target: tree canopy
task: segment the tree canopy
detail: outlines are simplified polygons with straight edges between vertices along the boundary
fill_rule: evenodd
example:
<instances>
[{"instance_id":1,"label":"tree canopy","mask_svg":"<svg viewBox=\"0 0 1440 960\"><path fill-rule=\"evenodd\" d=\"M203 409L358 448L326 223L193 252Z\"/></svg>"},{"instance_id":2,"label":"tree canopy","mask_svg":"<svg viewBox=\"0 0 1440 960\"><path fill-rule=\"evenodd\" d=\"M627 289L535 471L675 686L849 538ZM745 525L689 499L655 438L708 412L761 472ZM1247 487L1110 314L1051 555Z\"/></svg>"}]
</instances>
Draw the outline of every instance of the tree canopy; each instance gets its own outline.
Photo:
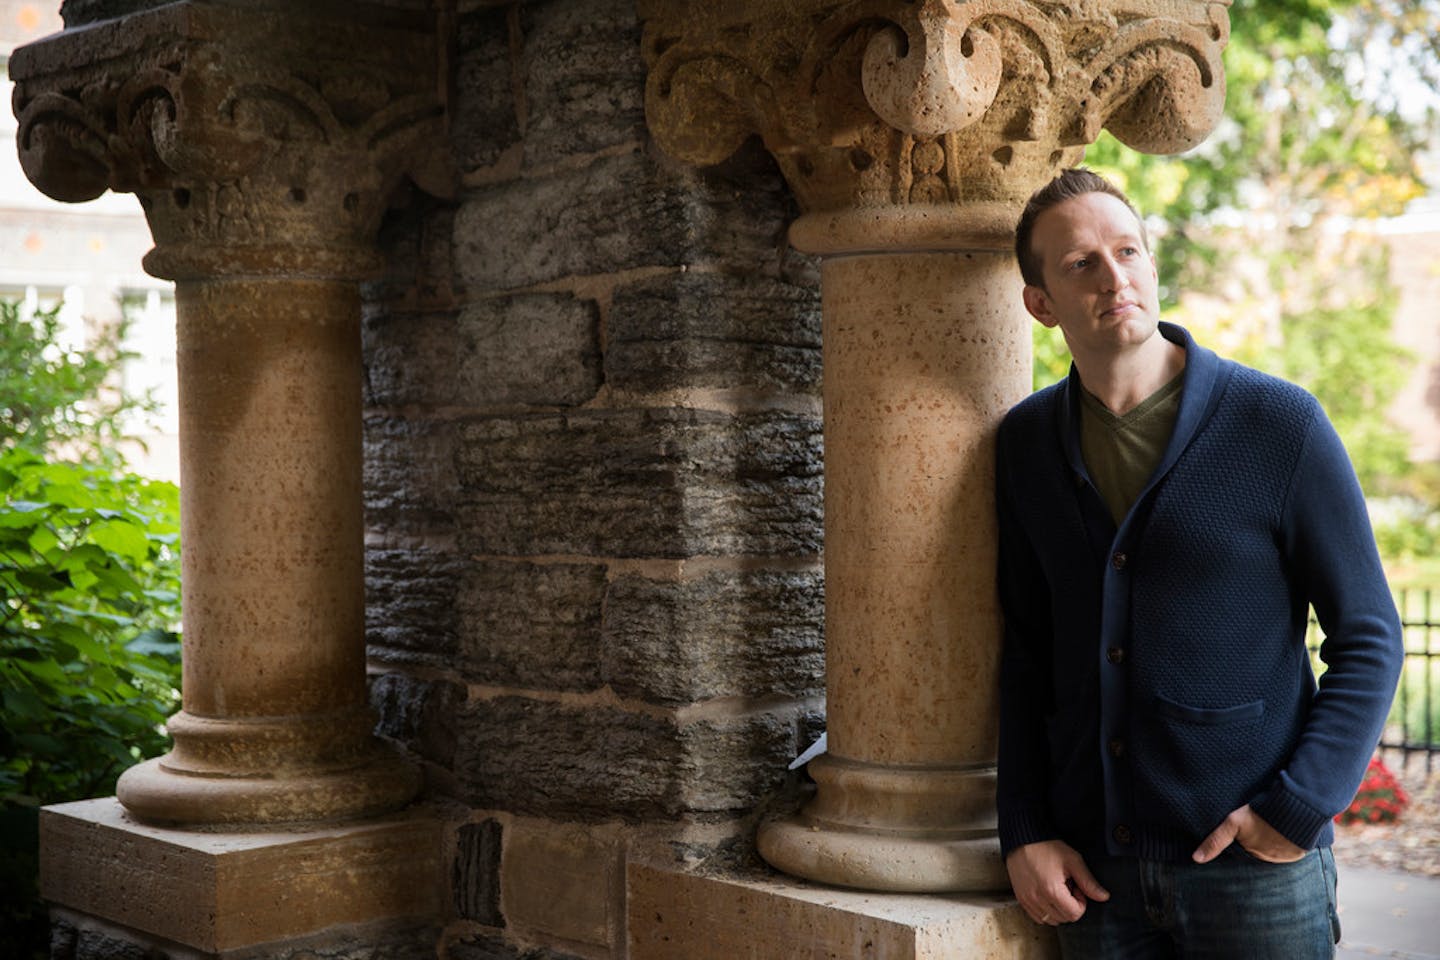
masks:
<instances>
[{"instance_id":1,"label":"tree canopy","mask_svg":"<svg viewBox=\"0 0 1440 960\"><path fill-rule=\"evenodd\" d=\"M1182 156L1162 157L1137 154L1105 133L1086 155L1086 163L1124 188L1149 219L1167 313L1221 352L1300 383L1318 396L1344 439L1368 492L1388 493L1409 470L1407 438L1385 418L1407 371L1409 356L1389 335L1396 298L1383 243L1376 242L1375 221L1401 212L1427 189L1419 160L1440 129L1440 0L1239 0L1231 9L1231 38L1224 55L1228 93L1225 117L1207 142ZM1063 376L1069 360L1058 334L1036 327L1036 385Z\"/></svg>"}]
</instances>

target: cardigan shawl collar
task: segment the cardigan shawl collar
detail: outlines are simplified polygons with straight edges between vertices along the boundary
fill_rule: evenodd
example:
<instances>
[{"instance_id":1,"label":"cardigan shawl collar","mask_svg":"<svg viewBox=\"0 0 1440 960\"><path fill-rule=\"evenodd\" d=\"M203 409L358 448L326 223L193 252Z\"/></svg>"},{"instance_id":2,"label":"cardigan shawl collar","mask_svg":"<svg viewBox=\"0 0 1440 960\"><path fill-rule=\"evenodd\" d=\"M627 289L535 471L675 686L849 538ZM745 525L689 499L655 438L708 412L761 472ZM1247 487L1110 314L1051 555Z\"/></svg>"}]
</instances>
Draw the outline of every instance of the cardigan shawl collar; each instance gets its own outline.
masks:
<instances>
[{"instance_id":1,"label":"cardigan shawl collar","mask_svg":"<svg viewBox=\"0 0 1440 960\"><path fill-rule=\"evenodd\" d=\"M1198 344L1183 327L1162 320L1158 331L1165 339L1182 347L1186 353L1182 395L1174 429L1161 460L1146 485L1135 499L1137 504L1143 502L1150 489L1169 472L1214 410L1224 392L1231 370L1214 352ZM1072 361L1066 384L1056 404L1058 438L1068 463L1074 474L1094 486L1082 456L1080 423L1083 385L1078 370Z\"/></svg>"}]
</instances>

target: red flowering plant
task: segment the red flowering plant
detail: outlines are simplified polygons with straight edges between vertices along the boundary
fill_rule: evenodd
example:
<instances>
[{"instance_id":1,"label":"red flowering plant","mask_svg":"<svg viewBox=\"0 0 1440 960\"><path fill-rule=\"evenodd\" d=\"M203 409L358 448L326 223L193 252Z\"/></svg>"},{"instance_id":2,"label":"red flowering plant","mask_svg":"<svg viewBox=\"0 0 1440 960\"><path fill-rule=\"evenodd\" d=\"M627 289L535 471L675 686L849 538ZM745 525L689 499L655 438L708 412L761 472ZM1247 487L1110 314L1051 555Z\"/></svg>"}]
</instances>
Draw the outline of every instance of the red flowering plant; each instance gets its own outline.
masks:
<instances>
[{"instance_id":1,"label":"red flowering plant","mask_svg":"<svg viewBox=\"0 0 1440 960\"><path fill-rule=\"evenodd\" d=\"M1393 823L1399 819L1401 813L1409 802L1409 797L1395 775L1378 756L1371 759L1362 782L1352 803L1334 819L1339 824L1362 823Z\"/></svg>"}]
</instances>

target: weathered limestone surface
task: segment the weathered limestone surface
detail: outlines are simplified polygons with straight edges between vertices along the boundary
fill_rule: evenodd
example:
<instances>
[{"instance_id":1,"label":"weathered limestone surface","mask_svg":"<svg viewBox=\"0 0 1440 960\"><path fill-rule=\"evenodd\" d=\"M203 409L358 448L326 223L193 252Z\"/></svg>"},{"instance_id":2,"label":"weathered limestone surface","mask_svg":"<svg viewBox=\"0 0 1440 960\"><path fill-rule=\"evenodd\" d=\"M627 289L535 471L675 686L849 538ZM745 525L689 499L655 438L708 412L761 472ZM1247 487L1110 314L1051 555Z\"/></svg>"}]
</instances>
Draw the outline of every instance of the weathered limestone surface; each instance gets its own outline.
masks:
<instances>
[{"instance_id":1,"label":"weathered limestone surface","mask_svg":"<svg viewBox=\"0 0 1440 960\"><path fill-rule=\"evenodd\" d=\"M622 926L623 870L624 845L618 828L595 829L520 819L511 826L505 850L504 905L507 922L519 930L537 930L569 942L605 947L620 935Z\"/></svg>"},{"instance_id":2,"label":"weathered limestone surface","mask_svg":"<svg viewBox=\"0 0 1440 960\"><path fill-rule=\"evenodd\" d=\"M456 520L456 499L460 486L454 456L460 425L452 420L399 414L386 417L367 412L364 421L364 454L363 477L366 524L402 532L408 537L438 535L453 538Z\"/></svg>"},{"instance_id":3,"label":"weathered limestone surface","mask_svg":"<svg viewBox=\"0 0 1440 960\"><path fill-rule=\"evenodd\" d=\"M815 285L721 274L687 272L667 274L617 289L608 316L605 378L614 388L639 392L656 392L700 387L725 390L748 389L805 393L819 389L820 375L819 297Z\"/></svg>"},{"instance_id":4,"label":"weathered limestone surface","mask_svg":"<svg viewBox=\"0 0 1440 960\"><path fill-rule=\"evenodd\" d=\"M400 672L378 674L370 683L370 702L377 716L376 733L406 746L413 756L440 770L449 770L453 765L456 752L457 736L453 718L465 701L465 687L444 679L425 680ZM439 783L431 783L430 790L441 792Z\"/></svg>"},{"instance_id":5,"label":"weathered limestone surface","mask_svg":"<svg viewBox=\"0 0 1440 960\"><path fill-rule=\"evenodd\" d=\"M388 656L438 663L450 661L460 646L460 616L455 604L457 588L466 563L452 551L409 547L369 550L366 554L367 642L375 647L384 649Z\"/></svg>"},{"instance_id":6,"label":"weathered limestone surface","mask_svg":"<svg viewBox=\"0 0 1440 960\"><path fill-rule=\"evenodd\" d=\"M460 501L460 542L466 550L483 554L570 554L630 557L685 557L699 555L797 556L813 554L819 547L817 524L820 509L819 436L813 418L780 412L733 414L701 410L665 408L645 410L602 410L475 421L464 426L457 465L463 490Z\"/></svg>"},{"instance_id":7,"label":"weathered limestone surface","mask_svg":"<svg viewBox=\"0 0 1440 960\"><path fill-rule=\"evenodd\" d=\"M509 21L511 14L506 6L480 6L459 18L456 30L455 94L450 111L453 123L450 145L452 155L461 172L494 166L510 148L518 148L522 141L520 111L516 109Z\"/></svg>"},{"instance_id":8,"label":"weathered limestone surface","mask_svg":"<svg viewBox=\"0 0 1440 960\"><path fill-rule=\"evenodd\" d=\"M634 0L594 0L588 3L518 4L519 30L525 41L519 62L527 110L527 125L524 148L526 167L535 168L573 157L584 157L642 141L646 138L644 111L644 63L634 54L640 48L641 28L634 15Z\"/></svg>"},{"instance_id":9,"label":"weathered limestone surface","mask_svg":"<svg viewBox=\"0 0 1440 960\"><path fill-rule=\"evenodd\" d=\"M752 184L748 191L726 190L687 173L658 165L650 156L634 150L600 157L582 168L561 167L551 174L477 189L458 209L455 224L457 274L467 288L507 290L574 277L664 266L677 268L699 257L721 259L741 270L775 270L776 250L783 241L786 208L777 182Z\"/></svg>"},{"instance_id":10,"label":"weathered limestone surface","mask_svg":"<svg viewBox=\"0 0 1440 960\"><path fill-rule=\"evenodd\" d=\"M111 798L55 805L42 812L41 892L70 908L209 955L247 949L259 943L302 937L329 927L394 918L432 917L438 912L439 888L433 881L440 864L439 824L425 816L406 816L282 833L202 833L140 825Z\"/></svg>"},{"instance_id":11,"label":"weathered limestone surface","mask_svg":"<svg viewBox=\"0 0 1440 960\"><path fill-rule=\"evenodd\" d=\"M1052 931L1032 925L1015 902L998 899L860 893L767 878L698 876L632 862L627 873L631 905L629 935L629 960L728 960L745 955L775 960L808 960L815 957L895 958L899 960L1010 960L1021 957L1048 960L1059 957Z\"/></svg>"},{"instance_id":12,"label":"weathered limestone surface","mask_svg":"<svg viewBox=\"0 0 1440 960\"><path fill-rule=\"evenodd\" d=\"M503 937L491 935L468 936L448 944L448 956L453 960L582 960L571 953L543 948L523 948L514 946Z\"/></svg>"},{"instance_id":13,"label":"weathered limestone surface","mask_svg":"<svg viewBox=\"0 0 1440 960\"><path fill-rule=\"evenodd\" d=\"M594 690L601 685L601 619L606 587L606 569L600 564L539 564L496 561L474 561L455 601L466 627L459 668L467 679L491 685L551 690Z\"/></svg>"},{"instance_id":14,"label":"weathered limestone surface","mask_svg":"<svg viewBox=\"0 0 1440 960\"><path fill-rule=\"evenodd\" d=\"M751 857L750 812L786 781L785 763L818 732L820 610L806 592L819 586L819 314L813 262L784 244L793 204L769 157L752 149L714 172L678 168L648 148L640 23L630 2L556 2L461 9L451 147L467 188L453 207L412 207L383 226L386 276L365 288L367 515L372 603L368 632L383 730L423 759L430 788L467 806L480 821L456 826L456 917L444 947L457 960L622 956L621 850L656 819L682 832L699 817L712 824L673 849L693 861ZM448 722L432 706L468 690L449 736L429 728ZM407 562L442 582L407 591ZM455 742L453 763L434 746Z\"/></svg>"},{"instance_id":15,"label":"weathered limestone surface","mask_svg":"<svg viewBox=\"0 0 1440 960\"><path fill-rule=\"evenodd\" d=\"M728 719L681 722L669 717L609 707L566 704L514 696L473 701L461 712L455 774L465 786L465 797L473 807L585 821L619 817L627 820L670 819L689 813L737 813L748 810L781 784L786 763L797 753L797 725L787 716L762 713Z\"/></svg>"},{"instance_id":16,"label":"weathered limestone surface","mask_svg":"<svg viewBox=\"0 0 1440 960\"><path fill-rule=\"evenodd\" d=\"M456 916L490 927L504 927L505 919L501 911L501 867L503 826L493 818L476 823L462 825L457 832L457 850L454 864L452 885L454 893Z\"/></svg>"},{"instance_id":17,"label":"weathered limestone surface","mask_svg":"<svg viewBox=\"0 0 1440 960\"><path fill-rule=\"evenodd\" d=\"M413 404L472 407L494 405L574 406L592 399L601 384L598 312L594 303L566 294L522 294L468 304L457 314L431 314L371 324L367 340L370 398L373 403L390 406Z\"/></svg>"},{"instance_id":18,"label":"weathered limestone surface","mask_svg":"<svg viewBox=\"0 0 1440 960\"><path fill-rule=\"evenodd\" d=\"M315 936L215 953L198 951L136 931L61 909L54 911L49 958L53 960L434 960L439 932L435 926L381 921L335 927Z\"/></svg>"},{"instance_id":19,"label":"weathered limestone surface","mask_svg":"<svg viewBox=\"0 0 1440 960\"><path fill-rule=\"evenodd\" d=\"M823 583L818 571L715 572L691 581L665 582L637 576L621 576L611 585L606 602L603 632L604 678L618 694L659 703L682 704L727 697L815 697L824 691L820 681L824 652L820 623L823 610Z\"/></svg>"}]
</instances>

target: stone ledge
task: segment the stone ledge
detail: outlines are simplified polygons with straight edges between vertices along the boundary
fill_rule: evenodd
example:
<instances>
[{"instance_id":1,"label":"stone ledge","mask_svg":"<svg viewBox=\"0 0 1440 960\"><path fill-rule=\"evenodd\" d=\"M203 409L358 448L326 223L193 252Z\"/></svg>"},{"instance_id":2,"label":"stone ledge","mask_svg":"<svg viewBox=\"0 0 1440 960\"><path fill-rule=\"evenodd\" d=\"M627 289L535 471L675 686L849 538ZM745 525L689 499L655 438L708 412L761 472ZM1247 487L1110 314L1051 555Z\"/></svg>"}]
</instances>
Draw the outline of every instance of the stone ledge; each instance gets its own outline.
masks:
<instances>
[{"instance_id":1,"label":"stone ledge","mask_svg":"<svg viewBox=\"0 0 1440 960\"><path fill-rule=\"evenodd\" d=\"M879 894L814 885L779 876L769 879L704 876L634 863L627 870L629 960L732 960L736 957L763 957L769 960L809 960L814 957L887 958L891 960L941 960L958 957L976 960L1051 960L1060 956L1052 933L1031 923L1013 899L999 896Z\"/></svg>"},{"instance_id":2,"label":"stone ledge","mask_svg":"<svg viewBox=\"0 0 1440 960\"><path fill-rule=\"evenodd\" d=\"M440 865L440 823L417 812L343 824L261 832L198 832L150 826L132 819L113 797L56 805L42 809L40 824L40 893L49 902L210 953L305 936L330 927L394 918L429 918L440 913L444 874Z\"/></svg>"}]
</instances>

